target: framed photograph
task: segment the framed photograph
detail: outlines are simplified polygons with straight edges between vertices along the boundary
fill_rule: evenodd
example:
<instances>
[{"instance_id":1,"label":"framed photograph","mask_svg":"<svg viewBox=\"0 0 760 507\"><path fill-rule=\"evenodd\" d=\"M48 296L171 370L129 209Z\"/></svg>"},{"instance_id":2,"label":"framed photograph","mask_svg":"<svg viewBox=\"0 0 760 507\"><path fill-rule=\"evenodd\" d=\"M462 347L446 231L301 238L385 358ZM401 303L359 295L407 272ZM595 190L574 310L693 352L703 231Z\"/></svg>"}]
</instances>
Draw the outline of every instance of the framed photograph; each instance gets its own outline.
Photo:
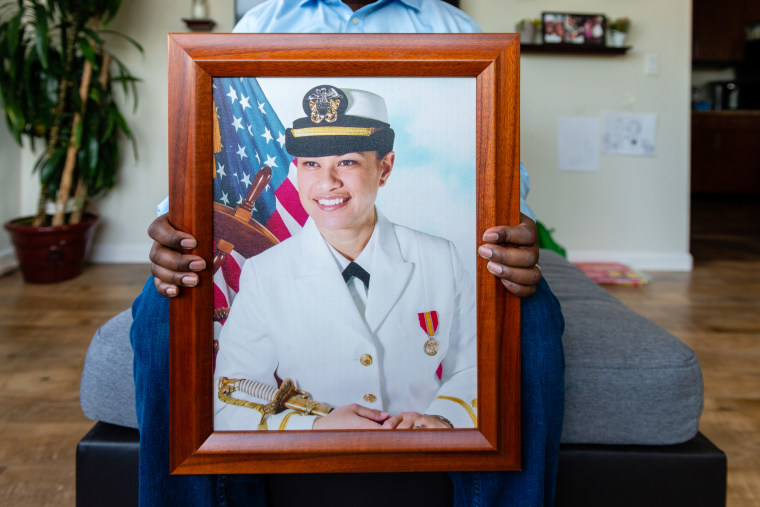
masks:
<instances>
[{"instance_id":1,"label":"framed photograph","mask_svg":"<svg viewBox=\"0 0 760 507\"><path fill-rule=\"evenodd\" d=\"M587 45L596 46L605 44L606 26L606 17L600 14L550 13L546 12L542 14L543 20L543 43L554 44Z\"/></svg>"},{"instance_id":2,"label":"framed photograph","mask_svg":"<svg viewBox=\"0 0 760 507\"><path fill-rule=\"evenodd\" d=\"M556 13L544 12L542 15L542 20L543 40L544 44L560 44L565 42L565 14L561 13Z\"/></svg>"},{"instance_id":3,"label":"framed photograph","mask_svg":"<svg viewBox=\"0 0 760 507\"><path fill-rule=\"evenodd\" d=\"M208 260L200 285L170 302L170 449L173 474L484 470L519 469L519 300L509 294L475 254L484 230L494 225L519 223L519 44L516 36L504 34L391 35L171 34L169 40L170 221L198 238L197 254Z\"/></svg>"}]
</instances>

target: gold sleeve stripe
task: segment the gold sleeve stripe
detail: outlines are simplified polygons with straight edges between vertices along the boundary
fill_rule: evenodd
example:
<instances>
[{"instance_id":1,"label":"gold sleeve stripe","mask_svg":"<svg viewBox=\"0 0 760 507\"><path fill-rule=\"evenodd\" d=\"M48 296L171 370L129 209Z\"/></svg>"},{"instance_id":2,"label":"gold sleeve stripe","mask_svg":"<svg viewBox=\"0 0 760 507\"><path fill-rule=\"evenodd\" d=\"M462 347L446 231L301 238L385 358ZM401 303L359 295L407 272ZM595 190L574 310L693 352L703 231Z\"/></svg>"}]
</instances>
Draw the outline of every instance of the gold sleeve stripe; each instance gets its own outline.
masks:
<instances>
[{"instance_id":1,"label":"gold sleeve stripe","mask_svg":"<svg viewBox=\"0 0 760 507\"><path fill-rule=\"evenodd\" d=\"M310 128L292 129L291 131L293 136L297 138L301 137L320 136L363 136L367 137L381 129L375 128L345 127L308 127Z\"/></svg>"},{"instance_id":2,"label":"gold sleeve stripe","mask_svg":"<svg viewBox=\"0 0 760 507\"><path fill-rule=\"evenodd\" d=\"M440 399L454 402L458 404L467 411L472 420L474 425L477 426L477 415L467 403L462 400L458 398L447 396L439 396L435 399Z\"/></svg>"},{"instance_id":3,"label":"gold sleeve stripe","mask_svg":"<svg viewBox=\"0 0 760 507\"><path fill-rule=\"evenodd\" d=\"M287 426L287 424L290 418L294 415L302 415L301 413L294 411L292 411L285 416L281 422L280 427L279 425L279 430L285 430Z\"/></svg>"}]
</instances>

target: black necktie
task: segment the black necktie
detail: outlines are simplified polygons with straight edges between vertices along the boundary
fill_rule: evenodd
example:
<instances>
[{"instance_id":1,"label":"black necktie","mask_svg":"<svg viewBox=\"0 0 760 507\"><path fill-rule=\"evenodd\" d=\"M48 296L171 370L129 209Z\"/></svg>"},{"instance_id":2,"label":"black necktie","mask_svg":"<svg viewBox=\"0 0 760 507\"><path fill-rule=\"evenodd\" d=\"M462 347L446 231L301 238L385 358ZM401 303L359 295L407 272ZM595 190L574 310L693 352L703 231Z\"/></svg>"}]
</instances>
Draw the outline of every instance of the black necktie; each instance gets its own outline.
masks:
<instances>
[{"instance_id":1,"label":"black necktie","mask_svg":"<svg viewBox=\"0 0 760 507\"><path fill-rule=\"evenodd\" d=\"M359 265L352 261L343 271L342 274L345 282L347 282L352 278L350 277L355 277L359 279L364 283L367 290L369 286L370 274L366 271Z\"/></svg>"}]
</instances>

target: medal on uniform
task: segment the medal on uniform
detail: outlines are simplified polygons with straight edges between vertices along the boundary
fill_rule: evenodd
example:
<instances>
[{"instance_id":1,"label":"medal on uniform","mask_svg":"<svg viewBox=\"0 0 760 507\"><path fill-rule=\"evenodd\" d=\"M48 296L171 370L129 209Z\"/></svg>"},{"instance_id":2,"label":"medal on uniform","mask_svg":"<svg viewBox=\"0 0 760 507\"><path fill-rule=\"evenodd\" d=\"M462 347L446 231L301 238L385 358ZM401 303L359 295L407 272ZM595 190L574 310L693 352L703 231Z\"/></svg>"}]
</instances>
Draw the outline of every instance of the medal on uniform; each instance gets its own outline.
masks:
<instances>
[{"instance_id":1,"label":"medal on uniform","mask_svg":"<svg viewBox=\"0 0 760 507\"><path fill-rule=\"evenodd\" d=\"M427 334L428 338L423 347L425 353L430 356L435 356L439 350L439 342L434 338L438 327L438 319L436 311L422 312L418 314L420 325L423 331Z\"/></svg>"}]
</instances>

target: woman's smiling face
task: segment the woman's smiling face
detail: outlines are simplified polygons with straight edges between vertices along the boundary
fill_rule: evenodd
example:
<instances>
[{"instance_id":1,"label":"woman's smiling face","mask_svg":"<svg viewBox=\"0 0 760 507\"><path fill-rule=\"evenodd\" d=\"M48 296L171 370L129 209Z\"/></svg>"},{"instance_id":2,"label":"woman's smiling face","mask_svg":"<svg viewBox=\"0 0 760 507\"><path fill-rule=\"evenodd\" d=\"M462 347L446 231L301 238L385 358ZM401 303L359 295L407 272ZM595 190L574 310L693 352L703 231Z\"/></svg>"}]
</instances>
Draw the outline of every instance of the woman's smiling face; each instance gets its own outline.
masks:
<instances>
[{"instance_id":1,"label":"woman's smiling face","mask_svg":"<svg viewBox=\"0 0 760 507\"><path fill-rule=\"evenodd\" d=\"M380 160L376 151L350 153L336 156L314 157L298 157L297 171L299 195L302 205L323 234L333 232L352 232L359 234L367 228L371 231L375 221L374 205L379 187L385 184L392 170L396 154L389 152Z\"/></svg>"}]
</instances>

